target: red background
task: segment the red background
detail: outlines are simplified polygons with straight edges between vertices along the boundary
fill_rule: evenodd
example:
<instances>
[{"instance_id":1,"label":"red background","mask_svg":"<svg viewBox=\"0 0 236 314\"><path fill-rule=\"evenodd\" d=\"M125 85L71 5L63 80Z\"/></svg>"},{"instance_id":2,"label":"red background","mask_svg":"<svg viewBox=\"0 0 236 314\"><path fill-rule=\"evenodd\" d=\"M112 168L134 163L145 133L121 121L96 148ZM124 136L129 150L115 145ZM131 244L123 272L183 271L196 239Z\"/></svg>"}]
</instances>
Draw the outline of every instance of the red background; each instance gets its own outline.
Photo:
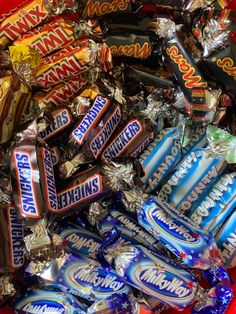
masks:
<instances>
[{"instance_id":1,"label":"red background","mask_svg":"<svg viewBox=\"0 0 236 314\"><path fill-rule=\"evenodd\" d=\"M28 0L0 0L0 21L3 17L3 15L8 13L12 10L13 10L18 6L27 1ZM236 314L236 297L231 303L228 309L227 314ZM236 272L235 270L231 270L230 273L235 283L235 285L233 285L234 294L236 295ZM0 309L0 314L11 314L13 313L11 309L9 308L3 308L5 309ZM185 314L189 314L189 312L190 311L186 310L181 312L171 311L173 312L167 311L169 312L165 314L180 313ZM150 314L146 311L143 311L142 314ZM236 6L235 4L235 8L236 10ZM236 4L236 1L232 1L235 2Z\"/></svg>"}]
</instances>

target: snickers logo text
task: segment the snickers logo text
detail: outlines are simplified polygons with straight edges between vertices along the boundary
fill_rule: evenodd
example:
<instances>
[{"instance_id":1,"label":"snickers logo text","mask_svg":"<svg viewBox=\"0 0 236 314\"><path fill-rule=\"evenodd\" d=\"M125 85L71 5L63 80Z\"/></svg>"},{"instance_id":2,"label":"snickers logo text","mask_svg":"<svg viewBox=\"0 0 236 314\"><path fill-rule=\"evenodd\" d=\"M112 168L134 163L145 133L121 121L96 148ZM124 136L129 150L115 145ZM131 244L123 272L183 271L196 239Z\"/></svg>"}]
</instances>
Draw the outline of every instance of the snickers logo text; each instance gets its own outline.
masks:
<instances>
[{"instance_id":1,"label":"snickers logo text","mask_svg":"<svg viewBox=\"0 0 236 314\"><path fill-rule=\"evenodd\" d=\"M116 109L104 125L100 132L98 134L93 140L90 145L90 148L95 158L97 158L100 154L105 146L110 137L113 133L115 129L120 121L121 117L121 109L118 105Z\"/></svg>"},{"instance_id":2,"label":"snickers logo text","mask_svg":"<svg viewBox=\"0 0 236 314\"><path fill-rule=\"evenodd\" d=\"M96 126L99 121L99 120L106 111L110 103L110 100L106 98L100 97L102 96L97 96L92 107L80 123L74 130L71 135L72 139L79 143L78 144L82 145L91 129Z\"/></svg>"},{"instance_id":3,"label":"snickers logo text","mask_svg":"<svg viewBox=\"0 0 236 314\"><path fill-rule=\"evenodd\" d=\"M51 122L51 123L46 126L45 130L39 133L40 137L46 140L53 136L68 126L72 121L71 116L68 110L66 108L64 109L58 110L52 114L54 119Z\"/></svg>"},{"instance_id":4,"label":"snickers logo text","mask_svg":"<svg viewBox=\"0 0 236 314\"><path fill-rule=\"evenodd\" d=\"M26 217L35 218L39 218L39 212L34 185L34 177L33 173L34 171L31 164L30 156L27 152L18 150L14 150L13 154L15 162L15 167L17 182L18 189L20 201L20 209L22 214Z\"/></svg>"},{"instance_id":5,"label":"snickers logo text","mask_svg":"<svg viewBox=\"0 0 236 314\"><path fill-rule=\"evenodd\" d=\"M9 205L7 208L8 219L9 223L9 241L10 245L11 261L12 267L17 268L15 267L20 267L22 266L24 262L23 241L24 236L23 229L22 225L17 218L17 213L16 209L13 205Z\"/></svg>"},{"instance_id":6,"label":"snickers logo text","mask_svg":"<svg viewBox=\"0 0 236 314\"><path fill-rule=\"evenodd\" d=\"M120 155L133 141L141 133L143 129L141 124L137 119L133 119L135 120L130 121L126 126L116 137L110 145L104 151L102 155L102 159L107 161L112 159Z\"/></svg>"},{"instance_id":7,"label":"snickers logo text","mask_svg":"<svg viewBox=\"0 0 236 314\"><path fill-rule=\"evenodd\" d=\"M63 191L58 194L58 207L59 211L63 211L68 209L76 205L85 200L95 196L96 195L102 192L102 180L100 175L97 174L92 177L88 178L87 180L72 187Z\"/></svg>"},{"instance_id":8,"label":"snickers logo text","mask_svg":"<svg viewBox=\"0 0 236 314\"><path fill-rule=\"evenodd\" d=\"M193 87L197 88L198 87L203 87L201 88L207 87L207 82L202 81L202 77L199 75L195 75L196 71L194 67L192 67L184 57L181 53L180 55L178 48L176 46L172 46L166 49L167 56L168 55L178 66L178 68L181 73L183 73L182 77L185 83L184 83L186 88L188 88L192 89Z\"/></svg>"},{"instance_id":9,"label":"snickers logo text","mask_svg":"<svg viewBox=\"0 0 236 314\"><path fill-rule=\"evenodd\" d=\"M44 167L44 172L46 183L44 186L46 187L46 199L48 207L50 211L57 211L57 196L55 184L54 173L52 161L50 152L48 150L44 149L42 149L42 156Z\"/></svg>"}]
</instances>

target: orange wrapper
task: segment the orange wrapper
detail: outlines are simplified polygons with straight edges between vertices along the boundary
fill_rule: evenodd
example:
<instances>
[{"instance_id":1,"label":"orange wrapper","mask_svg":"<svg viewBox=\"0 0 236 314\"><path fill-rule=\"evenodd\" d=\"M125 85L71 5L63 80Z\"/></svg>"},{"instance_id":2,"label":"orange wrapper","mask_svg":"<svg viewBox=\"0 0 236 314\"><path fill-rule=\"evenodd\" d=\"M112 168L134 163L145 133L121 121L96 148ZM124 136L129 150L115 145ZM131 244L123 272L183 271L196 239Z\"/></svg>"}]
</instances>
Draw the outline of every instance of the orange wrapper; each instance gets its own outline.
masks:
<instances>
[{"instance_id":1,"label":"orange wrapper","mask_svg":"<svg viewBox=\"0 0 236 314\"><path fill-rule=\"evenodd\" d=\"M100 68L108 70L111 66L111 56L110 49L104 44L97 44L91 40L84 40L82 46L75 47L69 46L60 51L53 55L47 58L47 64L44 60L36 72L34 81L32 85L40 86L46 88L57 85L57 84L66 80L72 79L82 74L87 71L92 67L96 67L100 66Z\"/></svg>"},{"instance_id":2,"label":"orange wrapper","mask_svg":"<svg viewBox=\"0 0 236 314\"><path fill-rule=\"evenodd\" d=\"M49 12L46 8L44 4L45 0L29 0L25 5L21 7L14 13L8 17L1 23L0 28L0 46L4 46L8 44L16 39L21 35L25 33L42 22L49 16Z\"/></svg>"},{"instance_id":3,"label":"orange wrapper","mask_svg":"<svg viewBox=\"0 0 236 314\"><path fill-rule=\"evenodd\" d=\"M71 9L75 9L76 5L75 6L76 1L62 0L60 2L56 1L55 2L46 0L28 0L25 4L4 20L0 25L0 47L8 44L35 27L44 21L49 17L60 14L67 8Z\"/></svg>"},{"instance_id":4,"label":"orange wrapper","mask_svg":"<svg viewBox=\"0 0 236 314\"><path fill-rule=\"evenodd\" d=\"M43 56L47 55L54 51L62 48L67 45L71 43L75 40L73 29L73 22L61 19L46 25L45 25L32 31L27 33L19 38L14 42L14 45L24 45L29 46L35 49Z\"/></svg>"}]
</instances>

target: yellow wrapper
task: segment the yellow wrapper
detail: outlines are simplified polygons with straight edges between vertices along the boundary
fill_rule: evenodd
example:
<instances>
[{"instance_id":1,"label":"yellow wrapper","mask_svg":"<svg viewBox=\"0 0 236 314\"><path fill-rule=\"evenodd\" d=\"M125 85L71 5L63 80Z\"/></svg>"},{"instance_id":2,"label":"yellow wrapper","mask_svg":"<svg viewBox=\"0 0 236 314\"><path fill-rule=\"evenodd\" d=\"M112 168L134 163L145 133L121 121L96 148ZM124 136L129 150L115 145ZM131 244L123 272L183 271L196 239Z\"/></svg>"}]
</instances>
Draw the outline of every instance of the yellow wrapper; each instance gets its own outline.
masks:
<instances>
[{"instance_id":1,"label":"yellow wrapper","mask_svg":"<svg viewBox=\"0 0 236 314\"><path fill-rule=\"evenodd\" d=\"M26 82L30 84L33 79L34 75L34 73L39 66L42 60L40 54L34 49L30 47L26 46L10 46L9 48L11 61L14 71L18 74L20 78L23 78Z\"/></svg>"},{"instance_id":2,"label":"yellow wrapper","mask_svg":"<svg viewBox=\"0 0 236 314\"><path fill-rule=\"evenodd\" d=\"M68 22L62 19L55 22L45 25L30 32L17 39L13 44L17 46L22 45L30 46L39 52L43 56L47 55L56 50L60 49L73 42L75 39L73 31L72 22L68 21Z\"/></svg>"},{"instance_id":3,"label":"yellow wrapper","mask_svg":"<svg viewBox=\"0 0 236 314\"><path fill-rule=\"evenodd\" d=\"M21 35L25 33L41 23L43 21L49 16L49 11L45 7L44 0L29 0L26 4L21 7L14 13L8 17L1 23L0 28L0 46L4 46L17 39Z\"/></svg>"}]
</instances>

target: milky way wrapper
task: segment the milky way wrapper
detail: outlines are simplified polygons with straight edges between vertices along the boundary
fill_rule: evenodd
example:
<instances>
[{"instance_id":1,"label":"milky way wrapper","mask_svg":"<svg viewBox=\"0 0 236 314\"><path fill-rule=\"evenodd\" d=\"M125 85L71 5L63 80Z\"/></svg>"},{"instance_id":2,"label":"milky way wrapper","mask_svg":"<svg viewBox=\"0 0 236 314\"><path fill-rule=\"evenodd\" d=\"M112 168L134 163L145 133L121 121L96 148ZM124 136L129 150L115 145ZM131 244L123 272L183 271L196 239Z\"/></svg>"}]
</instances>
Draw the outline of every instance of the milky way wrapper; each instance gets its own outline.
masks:
<instances>
[{"instance_id":1,"label":"milky way wrapper","mask_svg":"<svg viewBox=\"0 0 236 314\"><path fill-rule=\"evenodd\" d=\"M61 1L59 5L56 2L56 6L51 4L51 2L43 0L28 0L24 5L20 7L17 11L13 13L5 19L3 21L0 25L0 46L5 46L10 42L15 40L21 35L27 32L38 25L44 21L49 17L53 15L61 14L65 9L73 6L76 3L73 1L68 4L66 0Z\"/></svg>"},{"instance_id":2,"label":"milky way wrapper","mask_svg":"<svg viewBox=\"0 0 236 314\"><path fill-rule=\"evenodd\" d=\"M56 228L56 232L59 234L62 239L62 240L66 242L66 246L65 248L66 252L72 253L74 255L81 255L89 257L95 259L99 248L101 243L101 237L96 234L90 231L75 224L71 223L62 223Z\"/></svg>"},{"instance_id":3,"label":"milky way wrapper","mask_svg":"<svg viewBox=\"0 0 236 314\"><path fill-rule=\"evenodd\" d=\"M52 290L35 289L29 288L25 293L18 295L14 303L13 307L16 314L31 314L43 312L41 313L60 313L71 314L75 313L79 314L83 314L87 313L82 309L86 310L81 303L76 300L72 295L61 292L51 291Z\"/></svg>"},{"instance_id":4,"label":"milky way wrapper","mask_svg":"<svg viewBox=\"0 0 236 314\"><path fill-rule=\"evenodd\" d=\"M57 198L52 160L51 159L51 153L48 147L45 146L37 140L37 133L36 124L34 123L21 133L18 134L18 140L15 145L11 157L11 174L12 178L14 202L23 220L28 227L33 225L38 222L41 218L45 217L48 212L57 212L58 208L57 203Z\"/></svg>"},{"instance_id":5,"label":"milky way wrapper","mask_svg":"<svg viewBox=\"0 0 236 314\"><path fill-rule=\"evenodd\" d=\"M29 99L31 95L31 91L29 87L21 81L14 75L2 77L0 79L0 117L1 121L0 136L0 143L3 143L9 140L16 128L19 124L25 111L26 111Z\"/></svg>"},{"instance_id":6,"label":"milky way wrapper","mask_svg":"<svg viewBox=\"0 0 236 314\"><path fill-rule=\"evenodd\" d=\"M106 259L114 262L116 272L129 284L139 290L140 290L164 303L169 305L174 308L182 309L191 304L194 299L198 285L192 274L177 264L156 254L140 245L132 246L133 245L119 246L115 244L107 248L110 250L104 253Z\"/></svg>"},{"instance_id":7,"label":"milky way wrapper","mask_svg":"<svg viewBox=\"0 0 236 314\"><path fill-rule=\"evenodd\" d=\"M120 277L112 270L108 271L103 268L99 262L93 260L83 256L63 255L60 258L50 261L41 269L34 268L34 263L31 263L27 268L26 272L34 274L38 276L43 280L45 284L58 289L64 292L68 292L75 296L82 297L90 301L99 300L106 298L115 293L129 293L130 289Z\"/></svg>"}]
</instances>

